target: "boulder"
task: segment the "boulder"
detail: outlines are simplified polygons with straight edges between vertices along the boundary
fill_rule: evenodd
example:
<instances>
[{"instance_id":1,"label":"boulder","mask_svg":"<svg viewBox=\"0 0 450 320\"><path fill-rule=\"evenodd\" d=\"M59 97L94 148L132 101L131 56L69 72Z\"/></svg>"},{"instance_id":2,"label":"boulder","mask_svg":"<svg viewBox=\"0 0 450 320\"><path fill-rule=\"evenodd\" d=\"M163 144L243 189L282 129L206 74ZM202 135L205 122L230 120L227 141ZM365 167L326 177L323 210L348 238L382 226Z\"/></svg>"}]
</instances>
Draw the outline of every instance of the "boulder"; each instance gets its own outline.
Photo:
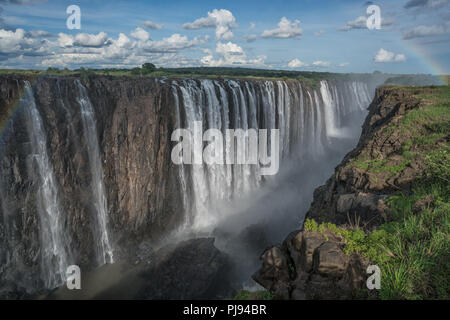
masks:
<instances>
[{"instance_id":1,"label":"boulder","mask_svg":"<svg viewBox=\"0 0 450 320\"><path fill-rule=\"evenodd\" d=\"M342 277L346 270L347 264L347 258L344 253L340 248L339 245L333 242L325 242L319 247L314 251L313 261L314 268L314 272L322 275L328 277L338 278Z\"/></svg>"}]
</instances>

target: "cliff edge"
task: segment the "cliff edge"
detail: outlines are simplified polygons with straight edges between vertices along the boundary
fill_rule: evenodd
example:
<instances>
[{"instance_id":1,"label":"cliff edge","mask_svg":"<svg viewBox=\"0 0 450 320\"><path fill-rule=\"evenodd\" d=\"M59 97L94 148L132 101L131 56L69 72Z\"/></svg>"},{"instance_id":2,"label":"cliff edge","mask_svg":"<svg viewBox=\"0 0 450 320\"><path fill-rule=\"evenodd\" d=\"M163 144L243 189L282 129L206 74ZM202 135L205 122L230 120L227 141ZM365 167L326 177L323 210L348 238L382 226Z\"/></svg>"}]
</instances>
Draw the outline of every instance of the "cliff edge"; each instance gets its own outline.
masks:
<instances>
[{"instance_id":1,"label":"cliff edge","mask_svg":"<svg viewBox=\"0 0 450 320\"><path fill-rule=\"evenodd\" d=\"M280 299L341 299L362 298L403 299L448 299L450 286L449 282L450 222L449 184L450 174L450 87L395 87L379 87L369 109L358 146L347 154L328 181L314 191L314 199L307 214L302 230L291 233L282 244L268 248L261 256L262 266L253 278ZM380 288L376 290L367 290L366 281L369 276L366 271L368 265L377 265L381 273Z\"/></svg>"}]
</instances>

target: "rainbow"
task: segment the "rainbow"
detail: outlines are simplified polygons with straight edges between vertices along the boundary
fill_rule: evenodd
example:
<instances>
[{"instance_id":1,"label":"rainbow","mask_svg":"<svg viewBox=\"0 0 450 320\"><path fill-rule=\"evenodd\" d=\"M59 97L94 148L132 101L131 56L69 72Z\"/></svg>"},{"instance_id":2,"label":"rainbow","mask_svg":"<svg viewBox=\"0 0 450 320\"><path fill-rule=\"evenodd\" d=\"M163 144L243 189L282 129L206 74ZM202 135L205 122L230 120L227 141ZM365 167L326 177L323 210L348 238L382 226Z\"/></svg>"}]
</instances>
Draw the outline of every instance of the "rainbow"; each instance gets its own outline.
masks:
<instances>
[{"instance_id":1,"label":"rainbow","mask_svg":"<svg viewBox=\"0 0 450 320\"><path fill-rule=\"evenodd\" d=\"M449 74L445 67L438 62L431 58L430 54L426 52L426 48L423 46L418 44L413 41L409 40L404 41L406 47L410 50L407 50L412 53L421 63L425 70L429 70L432 75L436 75L440 80L442 85L449 85Z\"/></svg>"}]
</instances>

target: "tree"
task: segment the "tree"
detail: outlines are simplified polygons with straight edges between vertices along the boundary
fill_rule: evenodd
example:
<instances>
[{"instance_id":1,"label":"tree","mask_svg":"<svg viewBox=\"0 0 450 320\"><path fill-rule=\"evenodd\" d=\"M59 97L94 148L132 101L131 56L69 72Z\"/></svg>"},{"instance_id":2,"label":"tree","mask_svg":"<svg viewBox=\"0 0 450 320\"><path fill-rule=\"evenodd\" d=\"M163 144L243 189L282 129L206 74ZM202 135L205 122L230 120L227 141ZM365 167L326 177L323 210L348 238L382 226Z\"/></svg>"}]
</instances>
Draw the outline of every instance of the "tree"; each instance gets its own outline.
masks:
<instances>
[{"instance_id":1,"label":"tree","mask_svg":"<svg viewBox=\"0 0 450 320\"><path fill-rule=\"evenodd\" d=\"M154 64L150 63L144 63L142 66L143 72L146 73L150 73L156 70L156 66Z\"/></svg>"},{"instance_id":2,"label":"tree","mask_svg":"<svg viewBox=\"0 0 450 320\"><path fill-rule=\"evenodd\" d=\"M136 68L131 69L131 73L134 75L141 75L141 73L142 69L138 67L134 67Z\"/></svg>"}]
</instances>

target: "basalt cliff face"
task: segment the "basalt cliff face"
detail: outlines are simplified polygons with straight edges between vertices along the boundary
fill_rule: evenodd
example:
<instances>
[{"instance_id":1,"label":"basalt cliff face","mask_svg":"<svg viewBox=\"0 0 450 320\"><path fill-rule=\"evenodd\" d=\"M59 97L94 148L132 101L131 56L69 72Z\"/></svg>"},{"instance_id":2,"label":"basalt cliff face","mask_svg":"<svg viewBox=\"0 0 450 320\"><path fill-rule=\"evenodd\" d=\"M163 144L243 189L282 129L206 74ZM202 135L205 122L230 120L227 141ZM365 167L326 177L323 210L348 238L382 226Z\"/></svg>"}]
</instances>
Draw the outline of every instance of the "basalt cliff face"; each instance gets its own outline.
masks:
<instances>
[{"instance_id":1,"label":"basalt cliff face","mask_svg":"<svg viewBox=\"0 0 450 320\"><path fill-rule=\"evenodd\" d=\"M18 297L58 286L66 279L66 267L74 263L87 270L101 265L127 259L132 250L145 240L154 243L180 228L196 230L213 226L221 214L217 203L234 199L265 183L259 166L238 165L232 166L197 166L175 165L170 157L175 142L170 139L175 128L191 128L193 120L202 122L204 129L215 128L224 131L229 128L280 129L280 158L285 159L294 155L296 159L325 157L335 141L346 134L353 118L362 119L371 96L369 85L360 81L321 81L315 89L293 80L211 80L92 77L84 79L61 77L26 78L18 76L0 77L0 111L2 131L0 150L0 209L0 287L4 296Z\"/></svg>"},{"instance_id":2,"label":"basalt cliff face","mask_svg":"<svg viewBox=\"0 0 450 320\"><path fill-rule=\"evenodd\" d=\"M144 79L137 81L112 81L102 78L87 82L85 88L74 79L56 78L38 79L30 85L16 79L2 79L2 108L14 106L13 116L6 125L2 145L1 180L3 217L1 227L2 252L1 259L3 280L9 280L22 288L41 288L41 280L48 281L45 285L51 287L59 283L64 276L62 266L74 260L82 267L100 265L115 257L105 257L110 247L118 248L139 238L146 237L156 239L180 222L180 202L177 183L171 169L169 134L174 126L173 111L165 106L171 105L172 96L163 90L158 82ZM50 258L48 269L42 267L43 242L50 242L50 255L58 256L65 251L65 262L57 262ZM43 239L43 219L45 215L59 219L44 222L50 224L59 224L60 230L45 230L53 235L48 239ZM105 240L100 221L99 212L106 210L109 234ZM33 99L40 119L31 118L27 111ZM32 144L41 144L47 155L44 161ZM91 110L83 110L79 99L86 99ZM55 273L54 263L60 265L56 278L44 273ZM39 131L29 123L37 122ZM89 97L83 97L84 89L89 93ZM42 167L39 162L45 162L46 169ZM121 256L120 249L114 253ZM47 191L44 185L51 185Z\"/></svg>"},{"instance_id":3,"label":"basalt cliff face","mask_svg":"<svg viewBox=\"0 0 450 320\"><path fill-rule=\"evenodd\" d=\"M302 229L292 232L281 245L268 247L261 256L262 266L253 276L254 280L272 292L279 299L346 299L365 298L370 294L366 286L367 274L366 269L371 263L365 256L351 251L345 251L350 242L343 235L346 230L361 230L367 234L393 219L393 212L388 205L387 198L399 192L406 194L412 194L419 180L426 176L425 155L436 146L448 144L448 132L425 124L404 130L405 119L408 114L425 110L431 102L419 97L441 93L440 89L432 88L415 88L381 87L376 90L375 97L369 107L369 113L364 123L358 146L347 154L324 185L317 188L314 193L314 198L306 217L309 221L303 224ZM418 200L411 209L417 214L434 206L432 197L429 196ZM420 137L414 133L415 129L420 131L424 138L430 137L436 140L430 145L420 142ZM336 232L338 226L342 232ZM323 229L317 226L322 223Z\"/></svg>"}]
</instances>

